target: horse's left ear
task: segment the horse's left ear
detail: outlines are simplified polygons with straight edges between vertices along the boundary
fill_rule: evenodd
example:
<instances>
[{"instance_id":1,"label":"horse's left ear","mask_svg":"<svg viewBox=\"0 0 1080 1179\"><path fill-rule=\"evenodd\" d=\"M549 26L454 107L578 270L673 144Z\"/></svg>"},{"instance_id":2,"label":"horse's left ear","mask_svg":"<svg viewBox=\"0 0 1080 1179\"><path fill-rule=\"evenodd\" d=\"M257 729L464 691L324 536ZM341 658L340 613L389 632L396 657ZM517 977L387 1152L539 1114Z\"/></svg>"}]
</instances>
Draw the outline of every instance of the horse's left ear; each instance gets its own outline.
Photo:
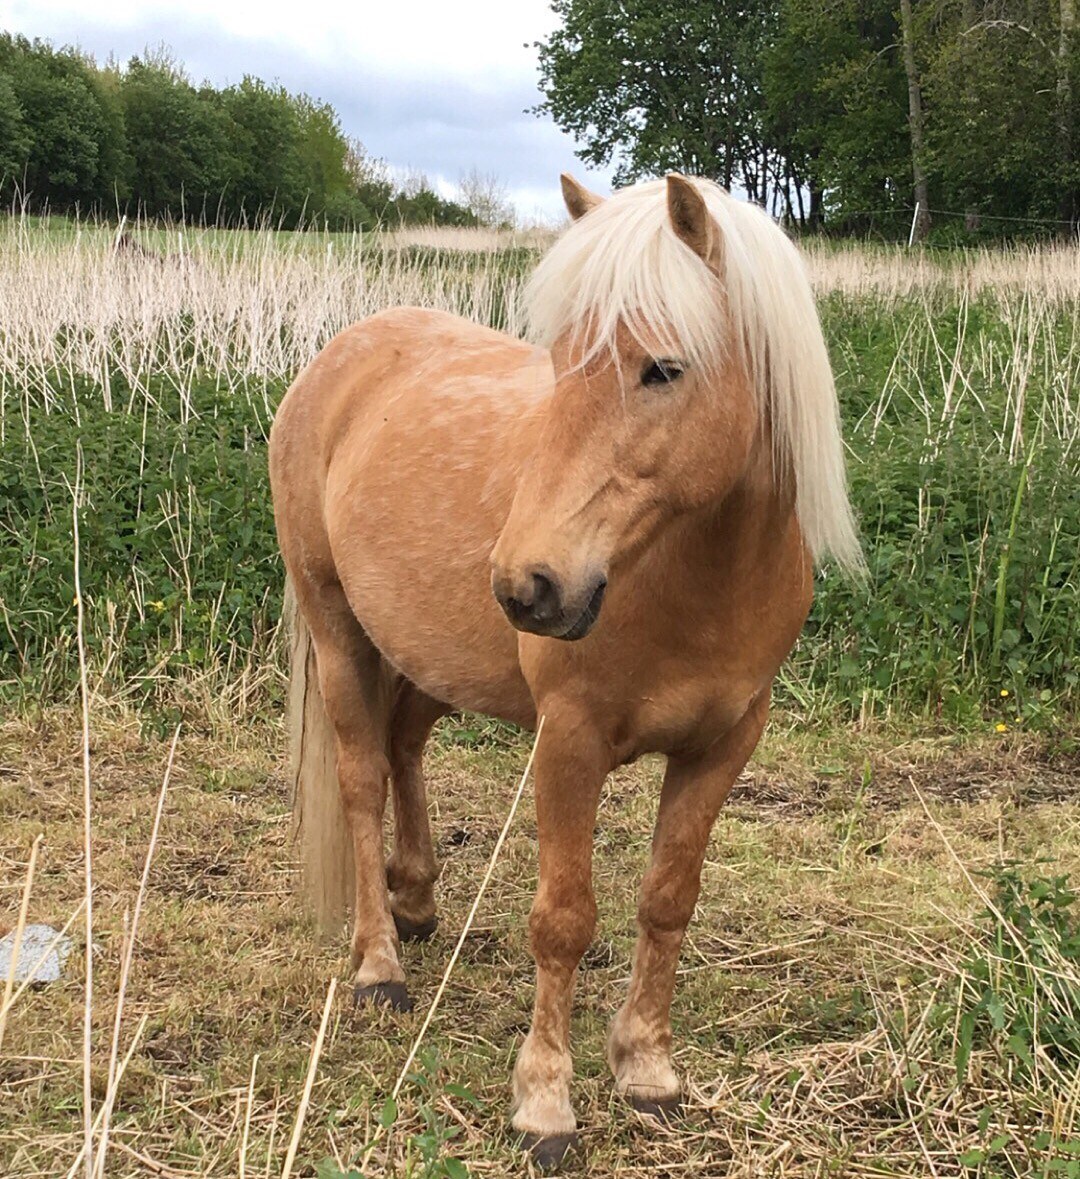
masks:
<instances>
[{"instance_id":1,"label":"horse's left ear","mask_svg":"<svg viewBox=\"0 0 1080 1179\"><path fill-rule=\"evenodd\" d=\"M667 201L669 215L676 235L707 263L714 264L718 259L721 247L720 231L696 185L687 177L677 173L667 174Z\"/></svg>"},{"instance_id":2,"label":"horse's left ear","mask_svg":"<svg viewBox=\"0 0 1080 1179\"><path fill-rule=\"evenodd\" d=\"M562 193L568 211L572 219L576 221L582 217L592 209L602 204L604 199L582 186L570 173L563 173L560 177Z\"/></svg>"}]
</instances>

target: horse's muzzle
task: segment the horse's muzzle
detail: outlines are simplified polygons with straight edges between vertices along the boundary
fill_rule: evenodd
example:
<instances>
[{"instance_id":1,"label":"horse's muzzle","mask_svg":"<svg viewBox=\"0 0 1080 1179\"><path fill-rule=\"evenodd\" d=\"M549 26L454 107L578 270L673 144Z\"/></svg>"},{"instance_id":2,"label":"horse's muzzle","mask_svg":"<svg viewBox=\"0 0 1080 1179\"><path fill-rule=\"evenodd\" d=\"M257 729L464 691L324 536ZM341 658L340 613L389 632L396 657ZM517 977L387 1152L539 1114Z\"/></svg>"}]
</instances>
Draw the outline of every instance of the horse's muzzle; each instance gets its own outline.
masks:
<instances>
[{"instance_id":1,"label":"horse's muzzle","mask_svg":"<svg viewBox=\"0 0 1080 1179\"><path fill-rule=\"evenodd\" d=\"M597 578L571 600L567 600L557 578L547 569L535 568L527 571L517 583L496 573L492 580L494 594L512 625L523 632L571 641L583 638L589 633L599 616L607 583L603 575Z\"/></svg>"}]
</instances>

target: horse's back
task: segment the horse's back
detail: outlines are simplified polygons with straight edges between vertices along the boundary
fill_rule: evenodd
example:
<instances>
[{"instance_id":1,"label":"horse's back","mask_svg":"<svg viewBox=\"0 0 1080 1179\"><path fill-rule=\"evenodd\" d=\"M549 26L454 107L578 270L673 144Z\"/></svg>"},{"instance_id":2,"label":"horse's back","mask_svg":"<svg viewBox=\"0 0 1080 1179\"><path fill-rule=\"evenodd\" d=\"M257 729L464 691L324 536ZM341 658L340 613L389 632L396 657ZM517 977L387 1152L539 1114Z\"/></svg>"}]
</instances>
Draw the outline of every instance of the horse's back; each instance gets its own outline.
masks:
<instances>
[{"instance_id":1,"label":"horse's back","mask_svg":"<svg viewBox=\"0 0 1080 1179\"><path fill-rule=\"evenodd\" d=\"M531 703L517 664L517 640L490 594L488 557L509 510L519 469L529 450L533 424L553 384L548 353L448 314L411 307L382 312L347 329L334 338L298 377L280 406L271 436L271 475L280 540L289 570L340 583L358 620L390 662L432 695L453 704L529 720Z\"/></svg>"},{"instance_id":2,"label":"horse's back","mask_svg":"<svg viewBox=\"0 0 1080 1179\"><path fill-rule=\"evenodd\" d=\"M316 445L325 462L329 451L356 417L377 412L382 398L400 395L394 381L439 367L445 377L466 377L477 369L518 368L534 349L510 337L445 312L422 308L402 307L385 310L347 327L332 338L295 379L279 406L271 436L271 460L295 447Z\"/></svg>"}]
</instances>

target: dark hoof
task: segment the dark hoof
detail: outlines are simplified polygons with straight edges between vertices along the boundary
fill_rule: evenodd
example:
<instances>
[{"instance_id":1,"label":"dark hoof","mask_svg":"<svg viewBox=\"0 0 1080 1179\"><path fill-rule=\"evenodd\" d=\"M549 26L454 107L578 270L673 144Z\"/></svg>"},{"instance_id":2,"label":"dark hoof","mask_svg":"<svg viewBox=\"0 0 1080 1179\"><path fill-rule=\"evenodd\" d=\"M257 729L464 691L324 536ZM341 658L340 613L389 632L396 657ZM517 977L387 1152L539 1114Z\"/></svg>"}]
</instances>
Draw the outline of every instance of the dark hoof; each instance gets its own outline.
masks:
<instances>
[{"instance_id":1,"label":"dark hoof","mask_svg":"<svg viewBox=\"0 0 1080 1179\"><path fill-rule=\"evenodd\" d=\"M672 1123L680 1118L682 1113L682 1096L678 1095L669 1098L655 1099L650 1099L628 1095L627 1099L632 1108L638 1113L655 1119L666 1124Z\"/></svg>"},{"instance_id":2,"label":"dark hoof","mask_svg":"<svg viewBox=\"0 0 1080 1179\"><path fill-rule=\"evenodd\" d=\"M521 1148L527 1151L536 1167L541 1171L550 1172L558 1169L563 1163L568 1153L576 1149L579 1135L575 1132L568 1133L542 1137L529 1133L523 1134L520 1140Z\"/></svg>"},{"instance_id":3,"label":"dark hoof","mask_svg":"<svg viewBox=\"0 0 1080 1179\"><path fill-rule=\"evenodd\" d=\"M434 916L423 922L415 923L394 913L394 921L400 941L405 942L427 942L435 932L438 926L438 917Z\"/></svg>"},{"instance_id":4,"label":"dark hoof","mask_svg":"<svg viewBox=\"0 0 1080 1179\"><path fill-rule=\"evenodd\" d=\"M354 990L354 1003L358 1007L368 1004L375 1006L384 1006L398 1012L411 1012L412 1003L404 983L392 981L364 986L356 986Z\"/></svg>"}]
</instances>

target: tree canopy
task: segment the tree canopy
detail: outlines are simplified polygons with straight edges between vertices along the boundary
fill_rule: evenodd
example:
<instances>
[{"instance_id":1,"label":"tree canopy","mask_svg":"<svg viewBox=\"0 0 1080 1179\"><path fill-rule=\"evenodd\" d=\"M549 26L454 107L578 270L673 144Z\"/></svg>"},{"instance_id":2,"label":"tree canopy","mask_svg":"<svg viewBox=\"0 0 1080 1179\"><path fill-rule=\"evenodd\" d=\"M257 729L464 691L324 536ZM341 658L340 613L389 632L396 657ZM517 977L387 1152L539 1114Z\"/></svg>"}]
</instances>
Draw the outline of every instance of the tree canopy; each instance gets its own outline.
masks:
<instances>
[{"instance_id":1,"label":"tree canopy","mask_svg":"<svg viewBox=\"0 0 1080 1179\"><path fill-rule=\"evenodd\" d=\"M124 68L99 65L79 52L0 33L0 200L19 199L27 208L67 212L125 213L222 224L250 224L262 218L289 228L308 221L337 227L422 222L457 225L482 224L484 211L439 196L423 178L407 192L393 181L388 170L346 137L334 108L305 94L295 95L250 76L225 89L195 85L178 63L162 50L131 59Z\"/></svg>"},{"instance_id":2,"label":"tree canopy","mask_svg":"<svg viewBox=\"0 0 1080 1179\"><path fill-rule=\"evenodd\" d=\"M1076 0L771 0L758 6L738 0L551 0L560 24L539 48L544 110L578 140L580 158L595 165L615 165L618 183L675 169L711 177L803 225L825 224L839 231L876 229L894 237L907 230L921 177L920 199L939 233L1075 230L1080 216L1077 92L1080 72L1080 44L1075 34Z\"/></svg>"}]
</instances>

